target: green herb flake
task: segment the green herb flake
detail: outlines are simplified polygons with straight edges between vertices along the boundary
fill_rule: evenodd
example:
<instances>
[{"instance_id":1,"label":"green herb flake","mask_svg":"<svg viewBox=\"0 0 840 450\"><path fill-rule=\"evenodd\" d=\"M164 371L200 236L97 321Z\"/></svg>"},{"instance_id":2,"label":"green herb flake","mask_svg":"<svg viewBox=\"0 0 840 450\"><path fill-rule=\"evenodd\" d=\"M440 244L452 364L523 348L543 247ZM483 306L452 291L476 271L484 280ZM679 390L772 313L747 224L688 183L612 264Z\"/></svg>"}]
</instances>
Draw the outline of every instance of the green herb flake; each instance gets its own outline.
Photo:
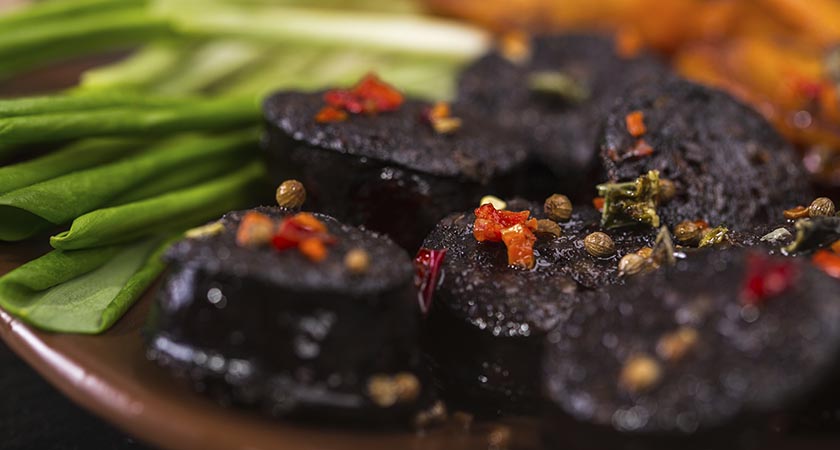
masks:
<instances>
[{"instance_id":1,"label":"green herb flake","mask_svg":"<svg viewBox=\"0 0 840 450\"><path fill-rule=\"evenodd\" d=\"M527 81L529 89L535 93L559 97L571 103L580 103L587 100L591 94L589 89L586 85L565 72L557 71L539 71L529 74Z\"/></svg>"},{"instance_id":2,"label":"green herb flake","mask_svg":"<svg viewBox=\"0 0 840 450\"><path fill-rule=\"evenodd\" d=\"M698 245L698 248L711 247L719 244L723 242L727 237L729 230L725 227L719 226L705 232Z\"/></svg>"},{"instance_id":3,"label":"green herb flake","mask_svg":"<svg viewBox=\"0 0 840 450\"><path fill-rule=\"evenodd\" d=\"M596 187L599 195L604 198L604 204L601 221L601 225L609 229L645 224L655 228L660 226L660 219L656 211L659 200L660 187L659 178L659 171L653 170L631 182L601 184Z\"/></svg>"},{"instance_id":4,"label":"green herb flake","mask_svg":"<svg viewBox=\"0 0 840 450\"><path fill-rule=\"evenodd\" d=\"M798 220L795 224L796 232L796 237L794 241L783 250L788 253L812 251L825 245L840 239L840 217L819 216L814 218Z\"/></svg>"}]
</instances>

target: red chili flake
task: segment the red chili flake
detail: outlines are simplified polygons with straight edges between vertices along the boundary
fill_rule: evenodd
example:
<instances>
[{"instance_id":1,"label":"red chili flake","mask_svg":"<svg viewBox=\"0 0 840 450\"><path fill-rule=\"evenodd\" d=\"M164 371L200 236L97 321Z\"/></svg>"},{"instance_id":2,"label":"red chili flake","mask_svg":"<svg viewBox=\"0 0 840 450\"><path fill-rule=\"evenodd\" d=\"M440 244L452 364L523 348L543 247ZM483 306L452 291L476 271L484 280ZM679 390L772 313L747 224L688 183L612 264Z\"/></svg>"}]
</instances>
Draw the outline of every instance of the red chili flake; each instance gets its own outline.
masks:
<instances>
[{"instance_id":1,"label":"red chili flake","mask_svg":"<svg viewBox=\"0 0 840 450\"><path fill-rule=\"evenodd\" d=\"M698 228L702 230L705 229L709 228L710 226L708 222L704 220L697 220L693 222Z\"/></svg>"},{"instance_id":2,"label":"red chili flake","mask_svg":"<svg viewBox=\"0 0 840 450\"><path fill-rule=\"evenodd\" d=\"M243 217L238 227L236 237L236 242L238 246L247 247L259 246L270 242L275 231L276 225L272 218L264 214L253 211L249 211Z\"/></svg>"},{"instance_id":3,"label":"red chili flake","mask_svg":"<svg viewBox=\"0 0 840 450\"><path fill-rule=\"evenodd\" d=\"M602 212L604 208L605 202L605 198L603 197L597 197L593 198L592 203L594 207L597 211Z\"/></svg>"},{"instance_id":4,"label":"red chili flake","mask_svg":"<svg viewBox=\"0 0 840 450\"><path fill-rule=\"evenodd\" d=\"M836 241L830 245L830 249L834 252L840 254L840 240L838 240Z\"/></svg>"},{"instance_id":5,"label":"red chili flake","mask_svg":"<svg viewBox=\"0 0 840 450\"><path fill-rule=\"evenodd\" d=\"M812 256L812 261L813 265L832 277L840 279L840 254L833 253L827 250L819 250Z\"/></svg>"},{"instance_id":6,"label":"red chili flake","mask_svg":"<svg viewBox=\"0 0 840 450\"><path fill-rule=\"evenodd\" d=\"M418 300L422 314L427 314L431 307L435 290L437 287L441 268L447 249L435 249L421 248L418 252L415 258L415 266L416 270L415 281L418 291Z\"/></svg>"},{"instance_id":7,"label":"red chili flake","mask_svg":"<svg viewBox=\"0 0 840 450\"><path fill-rule=\"evenodd\" d=\"M346 120L348 116L347 113L335 107L331 106L325 106L316 114L315 119L318 123L340 122Z\"/></svg>"},{"instance_id":8,"label":"red chili flake","mask_svg":"<svg viewBox=\"0 0 840 450\"><path fill-rule=\"evenodd\" d=\"M508 260L508 264L515 267L523 269L532 269L535 264L535 259L533 246L537 239L535 234L523 224L518 224L502 230L502 240L505 244L507 248Z\"/></svg>"},{"instance_id":9,"label":"red chili flake","mask_svg":"<svg viewBox=\"0 0 840 450\"><path fill-rule=\"evenodd\" d=\"M626 128L630 135L637 138L645 134L647 130L644 121L644 112L637 110L631 112L625 116Z\"/></svg>"},{"instance_id":10,"label":"red chili flake","mask_svg":"<svg viewBox=\"0 0 840 450\"><path fill-rule=\"evenodd\" d=\"M496 242L502 242L502 230L518 224L523 224L532 231L537 229L537 219L530 218L530 211L525 211L515 212L503 210L497 210L491 203L487 203L474 210L476 218L473 233L476 239L481 242L485 241Z\"/></svg>"},{"instance_id":11,"label":"red chili flake","mask_svg":"<svg viewBox=\"0 0 840 450\"><path fill-rule=\"evenodd\" d=\"M649 156L654 153L654 149L642 139L639 139L634 146L627 155L627 157L641 158Z\"/></svg>"},{"instance_id":12,"label":"red chili flake","mask_svg":"<svg viewBox=\"0 0 840 450\"><path fill-rule=\"evenodd\" d=\"M814 100L819 99L822 92L825 87L822 82L800 77L794 81L794 88L799 95L808 100Z\"/></svg>"},{"instance_id":13,"label":"red chili flake","mask_svg":"<svg viewBox=\"0 0 840 450\"><path fill-rule=\"evenodd\" d=\"M272 243L276 250L283 250L291 248L298 248L306 256L313 261L317 262L323 260L326 256L326 245L335 243L337 239L327 233L327 227L310 213L299 213L283 220L272 238Z\"/></svg>"},{"instance_id":14,"label":"red chili flake","mask_svg":"<svg viewBox=\"0 0 840 450\"><path fill-rule=\"evenodd\" d=\"M424 109L421 117L423 121L431 125L434 130L440 134L447 134L455 131L461 127L462 123L461 119L456 117L451 117L451 110L449 104L445 102L437 102L432 106Z\"/></svg>"},{"instance_id":15,"label":"red chili flake","mask_svg":"<svg viewBox=\"0 0 840 450\"><path fill-rule=\"evenodd\" d=\"M374 73L368 73L356 85L349 89L335 89L327 91L323 98L328 107L321 110L315 120L322 121L317 118L323 113L333 116L338 116L333 112L325 113L330 107L334 110L354 114L377 114L377 113L397 110L405 102L402 94L394 88L380 79ZM346 113L344 118L339 120L346 120Z\"/></svg>"},{"instance_id":16,"label":"red chili flake","mask_svg":"<svg viewBox=\"0 0 840 450\"><path fill-rule=\"evenodd\" d=\"M798 277L798 271L796 266L792 261L772 258L761 254L755 253L748 255L746 274L741 291L741 299L743 303L751 305L761 305L769 299L784 292L793 286Z\"/></svg>"}]
</instances>

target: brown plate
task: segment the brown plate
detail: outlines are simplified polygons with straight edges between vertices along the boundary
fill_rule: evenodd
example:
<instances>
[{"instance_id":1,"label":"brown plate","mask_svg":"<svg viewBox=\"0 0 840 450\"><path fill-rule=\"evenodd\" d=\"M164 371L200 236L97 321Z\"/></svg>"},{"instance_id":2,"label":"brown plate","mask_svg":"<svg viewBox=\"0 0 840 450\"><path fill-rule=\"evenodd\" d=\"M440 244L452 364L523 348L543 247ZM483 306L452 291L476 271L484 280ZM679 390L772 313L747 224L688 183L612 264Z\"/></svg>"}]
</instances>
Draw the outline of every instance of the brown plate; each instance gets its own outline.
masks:
<instances>
[{"instance_id":1,"label":"brown plate","mask_svg":"<svg viewBox=\"0 0 840 450\"><path fill-rule=\"evenodd\" d=\"M454 450L487 449L489 432L499 425L507 425L513 431L510 449L523 450L539 448L535 421L526 419L510 419L503 422L480 422L467 431L452 424L444 425L424 433L402 430L385 431L337 429L272 420L247 412L224 408L193 392L185 385L174 380L145 358L141 332L155 290L154 286L114 327L102 335L90 336L48 333L31 328L0 309L0 338L52 384L72 400L139 439L167 449L242 450L276 449L314 450L343 449L384 450L403 449ZM31 244L2 244L0 248L0 275L45 251ZM840 447L836 435L832 440L784 437L774 445L773 449L832 449Z\"/></svg>"}]
</instances>

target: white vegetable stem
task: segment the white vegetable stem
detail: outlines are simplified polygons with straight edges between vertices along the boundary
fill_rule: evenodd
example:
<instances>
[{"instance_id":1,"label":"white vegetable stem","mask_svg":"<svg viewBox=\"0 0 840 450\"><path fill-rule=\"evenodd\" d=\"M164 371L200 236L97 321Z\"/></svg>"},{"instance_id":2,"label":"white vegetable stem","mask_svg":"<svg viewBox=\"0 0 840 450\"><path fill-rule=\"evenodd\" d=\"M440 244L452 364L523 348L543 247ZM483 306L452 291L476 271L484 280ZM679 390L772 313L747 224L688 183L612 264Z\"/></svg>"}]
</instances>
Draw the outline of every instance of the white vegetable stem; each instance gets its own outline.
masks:
<instances>
[{"instance_id":1,"label":"white vegetable stem","mask_svg":"<svg viewBox=\"0 0 840 450\"><path fill-rule=\"evenodd\" d=\"M368 48L405 53L428 54L458 58L474 57L486 51L491 39L488 33L477 28L448 20L413 15L286 7L267 7L237 8L210 3L210 7L188 2L164 2L155 3L155 10L171 20L177 30L187 33L240 36L283 42L301 41L358 48Z\"/></svg>"}]
</instances>

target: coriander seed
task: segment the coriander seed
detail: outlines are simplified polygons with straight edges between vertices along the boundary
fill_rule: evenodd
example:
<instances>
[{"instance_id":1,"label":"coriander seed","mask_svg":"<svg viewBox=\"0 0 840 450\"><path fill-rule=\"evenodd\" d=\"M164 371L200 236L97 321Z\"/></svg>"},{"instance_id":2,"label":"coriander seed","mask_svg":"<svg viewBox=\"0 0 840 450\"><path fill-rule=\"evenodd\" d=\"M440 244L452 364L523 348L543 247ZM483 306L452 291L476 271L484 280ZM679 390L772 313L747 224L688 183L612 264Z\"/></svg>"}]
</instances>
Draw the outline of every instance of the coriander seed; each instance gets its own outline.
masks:
<instances>
[{"instance_id":1,"label":"coriander seed","mask_svg":"<svg viewBox=\"0 0 840 450\"><path fill-rule=\"evenodd\" d=\"M596 257L607 257L612 256L615 252L615 246L611 237L602 232L594 232L584 237L584 246L587 252Z\"/></svg>"},{"instance_id":2,"label":"coriander seed","mask_svg":"<svg viewBox=\"0 0 840 450\"><path fill-rule=\"evenodd\" d=\"M544 211L548 218L555 221L565 221L570 219L573 208L571 202L567 196L560 194L553 194L545 200L544 207Z\"/></svg>"},{"instance_id":3,"label":"coriander seed","mask_svg":"<svg viewBox=\"0 0 840 450\"><path fill-rule=\"evenodd\" d=\"M691 221L683 221L675 226L674 231L674 236L678 242L688 244L693 243L701 237L701 231L697 224Z\"/></svg>"},{"instance_id":4,"label":"coriander seed","mask_svg":"<svg viewBox=\"0 0 840 450\"><path fill-rule=\"evenodd\" d=\"M306 191L302 183L293 179L289 179L280 184L276 191L276 200L278 205L285 208L296 209L302 206L306 199Z\"/></svg>"},{"instance_id":5,"label":"coriander seed","mask_svg":"<svg viewBox=\"0 0 840 450\"><path fill-rule=\"evenodd\" d=\"M549 219L539 219L537 222L537 226L536 233L540 235L548 236L553 237L558 237L562 235L562 228L555 222Z\"/></svg>"},{"instance_id":6,"label":"coriander seed","mask_svg":"<svg viewBox=\"0 0 840 450\"><path fill-rule=\"evenodd\" d=\"M369 269L370 263L370 255L366 250L359 248L353 248L345 255L344 262L345 266L352 274L363 274Z\"/></svg>"},{"instance_id":7,"label":"coriander seed","mask_svg":"<svg viewBox=\"0 0 840 450\"><path fill-rule=\"evenodd\" d=\"M835 206L832 200L826 197L820 197L815 199L808 208L808 213L809 217L826 216L833 216L835 213Z\"/></svg>"},{"instance_id":8,"label":"coriander seed","mask_svg":"<svg viewBox=\"0 0 840 450\"><path fill-rule=\"evenodd\" d=\"M659 199L664 202L666 202L676 196L676 186L673 181L666 179L659 179Z\"/></svg>"},{"instance_id":9,"label":"coriander seed","mask_svg":"<svg viewBox=\"0 0 840 450\"><path fill-rule=\"evenodd\" d=\"M621 387L630 392L636 393L644 391L654 386L660 380L662 373L661 367L657 361L649 356L643 354L632 356L627 359L620 374L619 383Z\"/></svg>"},{"instance_id":10,"label":"coriander seed","mask_svg":"<svg viewBox=\"0 0 840 450\"><path fill-rule=\"evenodd\" d=\"M645 258L636 253L629 253L621 258L618 265L619 272L619 276L631 276L640 273L645 269L647 262Z\"/></svg>"}]
</instances>

